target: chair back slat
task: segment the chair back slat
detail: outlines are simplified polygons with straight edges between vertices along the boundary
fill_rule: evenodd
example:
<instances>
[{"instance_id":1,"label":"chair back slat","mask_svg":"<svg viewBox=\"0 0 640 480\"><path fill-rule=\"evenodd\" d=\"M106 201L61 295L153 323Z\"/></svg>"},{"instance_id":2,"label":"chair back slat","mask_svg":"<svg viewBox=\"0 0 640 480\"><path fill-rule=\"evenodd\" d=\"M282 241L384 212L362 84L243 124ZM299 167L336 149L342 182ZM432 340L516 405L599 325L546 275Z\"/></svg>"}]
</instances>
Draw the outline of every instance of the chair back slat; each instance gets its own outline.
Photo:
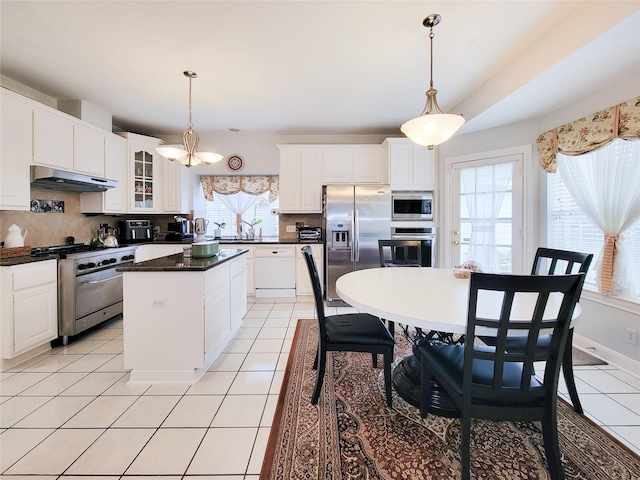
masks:
<instances>
[{"instance_id":1,"label":"chair back slat","mask_svg":"<svg viewBox=\"0 0 640 480\"><path fill-rule=\"evenodd\" d=\"M306 246L301 249L306 263L313 289L316 308L316 312L318 317L318 322L321 336L325 334L325 316L321 285L318 271L314 259L312 250L310 246Z\"/></svg>"},{"instance_id":2,"label":"chair back slat","mask_svg":"<svg viewBox=\"0 0 640 480\"><path fill-rule=\"evenodd\" d=\"M537 249L532 268L531 275L550 275L580 273L586 273L593 259L593 254L589 254L541 247ZM564 270L558 270L558 266L565 266ZM544 269L541 268L548 262L548 268ZM577 272L574 271L577 266Z\"/></svg>"},{"instance_id":3,"label":"chair back slat","mask_svg":"<svg viewBox=\"0 0 640 480\"><path fill-rule=\"evenodd\" d=\"M471 273L467 329L465 339L465 348L463 390L469 398L504 399L506 390L513 402L524 402L543 398L556 389L560 365L561 353L567 338L570 321L584 281L584 273L569 275L529 276ZM477 313L479 293L484 290L502 293L502 300L499 313L493 318L479 317ZM535 305L527 318L513 318L513 307L520 294L536 295ZM493 377L489 383L474 381L474 360L477 368L493 368ZM491 331L495 347L474 346L474 339L479 336L478 328L485 337L487 331ZM524 349L520 350L507 349L507 337L515 335L525 336ZM534 362L546 362L544 377L541 382L532 382ZM552 295L562 295L561 305L556 312L546 312ZM540 345L539 338L551 331L551 341ZM513 372L517 372L519 386L515 388ZM522 370L514 368L517 364ZM506 381L511 386L504 386Z\"/></svg>"},{"instance_id":4,"label":"chair back slat","mask_svg":"<svg viewBox=\"0 0 640 480\"><path fill-rule=\"evenodd\" d=\"M378 240L380 263L380 267L399 266L422 266L422 242L418 240Z\"/></svg>"}]
</instances>

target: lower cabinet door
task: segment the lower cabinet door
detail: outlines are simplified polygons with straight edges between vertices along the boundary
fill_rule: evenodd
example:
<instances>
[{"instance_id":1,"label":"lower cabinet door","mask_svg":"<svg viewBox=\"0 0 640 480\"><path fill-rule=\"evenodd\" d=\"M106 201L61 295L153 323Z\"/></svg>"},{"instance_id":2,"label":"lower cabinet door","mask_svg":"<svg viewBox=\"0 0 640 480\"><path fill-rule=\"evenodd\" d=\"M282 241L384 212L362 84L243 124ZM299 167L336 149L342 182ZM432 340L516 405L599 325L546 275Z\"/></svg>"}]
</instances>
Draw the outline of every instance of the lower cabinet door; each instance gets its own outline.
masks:
<instances>
[{"instance_id":1,"label":"lower cabinet door","mask_svg":"<svg viewBox=\"0 0 640 480\"><path fill-rule=\"evenodd\" d=\"M217 350L221 349L231 328L231 320L229 296L229 285L225 284L206 296L204 300L204 317L205 323L204 328L205 334L204 338L205 342L204 348L205 352L205 364L216 354Z\"/></svg>"},{"instance_id":2,"label":"lower cabinet door","mask_svg":"<svg viewBox=\"0 0 640 480\"><path fill-rule=\"evenodd\" d=\"M17 355L56 338L57 334L57 296L56 285L53 283L40 286L29 288L14 292L14 355Z\"/></svg>"},{"instance_id":3,"label":"lower cabinet door","mask_svg":"<svg viewBox=\"0 0 640 480\"><path fill-rule=\"evenodd\" d=\"M247 310L247 275L244 271L230 281L230 298L231 320L231 325L232 331L239 321L241 322Z\"/></svg>"}]
</instances>

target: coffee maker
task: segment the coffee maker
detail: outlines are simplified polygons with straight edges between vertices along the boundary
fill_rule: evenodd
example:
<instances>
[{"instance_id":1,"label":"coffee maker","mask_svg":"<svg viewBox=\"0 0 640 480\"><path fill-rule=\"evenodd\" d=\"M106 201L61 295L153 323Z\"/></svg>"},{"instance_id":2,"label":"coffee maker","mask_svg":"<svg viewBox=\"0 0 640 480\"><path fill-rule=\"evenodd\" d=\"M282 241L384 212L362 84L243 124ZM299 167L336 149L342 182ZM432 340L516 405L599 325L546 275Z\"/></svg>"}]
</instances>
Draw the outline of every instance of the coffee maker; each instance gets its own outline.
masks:
<instances>
[{"instance_id":1,"label":"coffee maker","mask_svg":"<svg viewBox=\"0 0 640 480\"><path fill-rule=\"evenodd\" d=\"M194 233L196 234L195 241L197 242L206 240L206 237L205 237L209 221L203 218L196 218L194 221Z\"/></svg>"},{"instance_id":2,"label":"coffee maker","mask_svg":"<svg viewBox=\"0 0 640 480\"><path fill-rule=\"evenodd\" d=\"M193 235L189 231L189 222L186 218L179 216L174 216L175 221L168 223L168 232L166 236L166 241L180 241L189 240L193 239Z\"/></svg>"}]
</instances>

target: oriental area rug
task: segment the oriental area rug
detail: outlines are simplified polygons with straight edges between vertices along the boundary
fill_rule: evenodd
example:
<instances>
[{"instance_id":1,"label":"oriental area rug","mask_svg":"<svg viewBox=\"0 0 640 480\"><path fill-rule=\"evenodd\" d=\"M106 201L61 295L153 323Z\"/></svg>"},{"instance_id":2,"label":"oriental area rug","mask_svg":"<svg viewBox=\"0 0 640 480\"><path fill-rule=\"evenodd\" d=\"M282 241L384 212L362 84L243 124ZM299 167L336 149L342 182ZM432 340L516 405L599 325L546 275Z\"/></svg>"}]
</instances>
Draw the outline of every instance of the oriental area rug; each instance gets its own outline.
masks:
<instances>
[{"instance_id":1,"label":"oriental area rug","mask_svg":"<svg viewBox=\"0 0 640 480\"><path fill-rule=\"evenodd\" d=\"M392 409L385 407L382 370L373 368L370 353L333 353L328 355L327 372L318 405L311 405L310 400L315 382L315 372L312 367L317 345L317 324L315 320L300 320L295 335L260 476L261 480L319 479L346 480L401 479L415 480L460 478L460 421L431 415L421 420L418 410L405 402L394 392ZM536 422L492 422L474 420L472 425L471 476L478 479L521 480L548 479L540 424ZM570 405L558 400L558 428L564 469L567 480L623 480L640 479L640 458L585 417L574 413ZM396 359L410 354L410 346L400 332L396 332Z\"/></svg>"}]
</instances>

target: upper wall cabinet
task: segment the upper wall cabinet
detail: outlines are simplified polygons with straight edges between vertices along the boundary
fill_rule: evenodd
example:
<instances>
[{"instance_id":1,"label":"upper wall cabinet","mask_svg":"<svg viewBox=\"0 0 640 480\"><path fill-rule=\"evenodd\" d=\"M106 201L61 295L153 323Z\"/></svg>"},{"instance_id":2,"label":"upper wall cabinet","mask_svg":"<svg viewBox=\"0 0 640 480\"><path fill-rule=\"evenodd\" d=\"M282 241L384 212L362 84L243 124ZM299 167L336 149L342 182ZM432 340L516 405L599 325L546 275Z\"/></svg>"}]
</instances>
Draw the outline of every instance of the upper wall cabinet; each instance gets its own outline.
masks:
<instances>
[{"instance_id":1,"label":"upper wall cabinet","mask_svg":"<svg viewBox=\"0 0 640 480\"><path fill-rule=\"evenodd\" d=\"M30 167L32 156L32 106L23 101L19 96L2 88L0 102L1 121L0 126L0 210L15 210L28 211L30 207Z\"/></svg>"},{"instance_id":2,"label":"upper wall cabinet","mask_svg":"<svg viewBox=\"0 0 640 480\"><path fill-rule=\"evenodd\" d=\"M159 170L158 166L160 157L154 149L163 142L158 139L131 133L120 134L128 139L128 152L129 158L128 163L129 177L129 212L158 213L160 209L157 189L160 188Z\"/></svg>"},{"instance_id":3,"label":"upper wall cabinet","mask_svg":"<svg viewBox=\"0 0 640 480\"><path fill-rule=\"evenodd\" d=\"M105 177L105 131L82 124L75 124L73 127L73 167L74 171L100 177Z\"/></svg>"},{"instance_id":4,"label":"upper wall cabinet","mask_svg":"<svg viewBox=\"0 0 640 480\"><path fill-rule=\"evenodd\" d=\"M387 182L385 172L383 154L381 146L375 145L347 145L341 146L327 145L322 147L323 159L323 165L322 180L323 184L345 183L350 184L378 184Z\"/></svg>"},{"instance_id":5,"label":"upper wall cabinet","mask_svg":"<svg viewBox=\"0 0 640 480\"><path fill-rule=\"evenodd\" d=\"M105 159L104 164L105 168L104 177L118 181L118 186L103 192L81 193L81 209L82 213L128 213L128 167L127 140L117 135L107 135L104 140L104 153Z\"/></svg>"},{"instance_id":6,"label":"upper wall cabinet","mask_svg":"<svg viewBox=\"0 0 640 480\"><path fill-rule=\"evenodd\" d=\"M415 144L410 140L406 138L389 138L384 141L382 146L385 157L388 159L391 190L434 190L436 182L435 159L435 151Z\"/></svg>"},{"instance_id":7,"label":"upper wall cabinet","mask_svg":"<svg viewBox=\"0 0 640 480\"><path fill-rule=\"evenodd\" d=\"M59 168L69 171L73 171L74 163L73 153L74 143L74 122L67 116L45 107L40 108L36 107L33 112L33 163L36 164Z\"/></svg>"},{"instance_id":8,"label":"upper wall cabinet","mask_svg":"<svg viewBox=\"0 0 640 480\"><path fill-rule=\"evenodd\" d=\"M120 133L128 142L128 172L129 184L128 205L129 213L189 213L192 206L189 169L178 162L169 160L156 153L156 147L163 144L162 140L155 138L132 133Z\"/></svg>"},{"instance_id":9,"label":"upper wall cabinet","mask_svg":"<svg viewBox=\"0 0 640 480\"><path fill-rule=\"evenodd\" d=\"M161 206L163 213L177 213L188 214L193 207L192 193L189 169L178 161L171 161L159 155L162 174L162 204Z\"/></svg>"},{"instance_id":10,"label":"upper wall cabinet","mask_svg":"<svg viewBox=\"0 0 640 480\"><path fill-rule=\"evenodd\" d=\"M282 145L278 147L280 151L279 162L280 213L322 213L322 179L321 175L322 165L322 150L316 146Z\"/></svg>"}]
</instances>

